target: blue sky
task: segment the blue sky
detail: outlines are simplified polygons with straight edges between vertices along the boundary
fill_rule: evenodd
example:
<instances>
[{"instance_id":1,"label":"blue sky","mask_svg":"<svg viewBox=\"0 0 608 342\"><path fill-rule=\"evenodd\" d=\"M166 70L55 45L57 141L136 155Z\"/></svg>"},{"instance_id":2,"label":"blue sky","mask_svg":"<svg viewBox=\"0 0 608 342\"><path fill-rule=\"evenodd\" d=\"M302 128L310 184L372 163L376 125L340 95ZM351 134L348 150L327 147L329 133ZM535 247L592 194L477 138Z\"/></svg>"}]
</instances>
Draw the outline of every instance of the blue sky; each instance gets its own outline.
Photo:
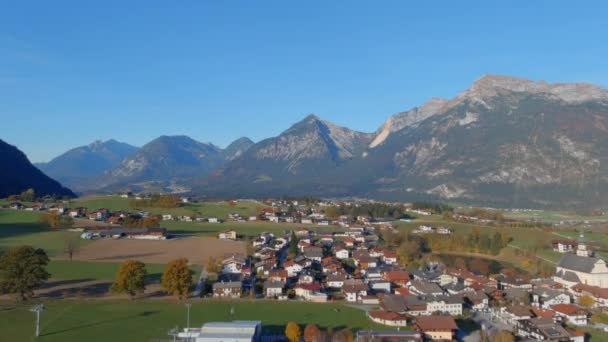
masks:
<instances>
[{"instance_id":1,"label":"blue sky","mask_svg":"<svg viewBox=\"0 0 608 342\"><path fill-rule=\"evenodd\" d=\"M608 87L607 6L601 2L503 1L499 7L494 2L430 1L14 1L0 6L0 138L21 148L33 161L45 161L69 149L99 139L113 138L140 146L160 135L184 134L222 146L243 135L257 140L276 135L311 112L331 121L361 131L373 131L394 113L419 105L432 96L453 97L484 73L505 74L553 82L586 81Z\"/></svg>"}]
</instances>

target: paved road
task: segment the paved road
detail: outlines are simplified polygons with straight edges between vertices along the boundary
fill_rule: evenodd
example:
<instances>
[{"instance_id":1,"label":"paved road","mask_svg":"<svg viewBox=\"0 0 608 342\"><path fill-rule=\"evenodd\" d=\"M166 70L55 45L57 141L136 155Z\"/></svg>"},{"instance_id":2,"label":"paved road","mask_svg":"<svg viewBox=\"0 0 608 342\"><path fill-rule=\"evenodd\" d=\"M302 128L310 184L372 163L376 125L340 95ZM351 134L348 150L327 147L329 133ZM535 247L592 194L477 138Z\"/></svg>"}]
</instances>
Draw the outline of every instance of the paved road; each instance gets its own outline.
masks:
<instances>
[{"instance_id":1,"label":"paved road","mask_svg":"<svg viewBox=\"0 0 608 342\"><path fill-rule=\"evenodd\" d=\"M205 284L208 277L208 272L207 272L205 267L202 267L200 276L194 292L193 292L192 296L197 298L202 296L201 295Z\"/></svg>"}]
</instances>

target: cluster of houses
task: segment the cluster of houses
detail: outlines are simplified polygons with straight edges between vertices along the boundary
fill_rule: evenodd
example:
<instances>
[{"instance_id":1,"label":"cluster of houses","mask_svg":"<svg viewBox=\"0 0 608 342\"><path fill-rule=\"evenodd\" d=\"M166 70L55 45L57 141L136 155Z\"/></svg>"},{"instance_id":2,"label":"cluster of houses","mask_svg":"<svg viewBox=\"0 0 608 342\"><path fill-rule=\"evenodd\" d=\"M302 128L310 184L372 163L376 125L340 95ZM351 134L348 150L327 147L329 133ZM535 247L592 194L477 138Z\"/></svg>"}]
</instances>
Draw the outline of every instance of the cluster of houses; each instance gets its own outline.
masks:
<instances>
[{"instance_id":1,"label":"cluster of houses","mask_svg":"<svg viewBox=\"0 0 608 342\"><path fill-rule=\"evenodd\" d=\"M413 231L413 233L424 234L428 234L432 233L444 235L449 235L453 233L452 229L448 227L442 226L440 226L436 228L432 226L426 225L420 225L417 229Z\"/></svg>"},{"instance_id":2,"label":"cluster of houses","mask_svg":"<svg viewBox=\"0 0 608 342\"><path fill-rule=\"evenodd\" d=\"M129 239L150 240L166 240L169 236L166 228L131 228L113 227L108 229L85 229L80 237L83 239L90 240L107 238L116 239L121 239L125 238Z\"/></svg>"},{"instance_id":3,"label":"cluster of houses","mask_svg":"<svg viewBox=\"0 0 608 342\"><path fill-rule=\"evenodd\" d=\"M163 221L169 221L192 222L199 222L218 223L222 223L224 222L220 219L216 217L202 217L187 215L162 214L161 217Z\"/></svg>"},{"instance_id":4,"label":"cluster of houses","mask_svg":"<svg viewBox=\"0 0 608 342\"><path fill-rule=\"evenodd\" d=\"M593 308L608 308L608 269L602 259L595 258L582 240L578 240L576 253L567 253L561 261L553 278L526 280L503 274L486 276L469 271L446 267L439 263L430 263L420 269L406 269L400 266L396 252L379 246L375 229L372 225L336 231L312 231L302 229L276 236L271 233L263 233L252 241L255 251L251 262L243 256L231 255L222 262L222 273L238 275L235 279L221 281L213 285L213 296L237 298L243 294L243 279L251 279L250 284L255 290L255 281L264 282L257 296L276 299L296 299L315 302L338 301L370 305L373 309L366 312L369 319L379 324L395 327L413 326L423 339L453 339L458 328L454 319L468 311L488 315L509 326L523 339L571 341L584 341L584 334L579 330L570 328L588 325L590 316L589 309L578 304L581 296L593 298ZM297 245L297 253L289 253L290 246Z\"/></svg>"}]
</instances>

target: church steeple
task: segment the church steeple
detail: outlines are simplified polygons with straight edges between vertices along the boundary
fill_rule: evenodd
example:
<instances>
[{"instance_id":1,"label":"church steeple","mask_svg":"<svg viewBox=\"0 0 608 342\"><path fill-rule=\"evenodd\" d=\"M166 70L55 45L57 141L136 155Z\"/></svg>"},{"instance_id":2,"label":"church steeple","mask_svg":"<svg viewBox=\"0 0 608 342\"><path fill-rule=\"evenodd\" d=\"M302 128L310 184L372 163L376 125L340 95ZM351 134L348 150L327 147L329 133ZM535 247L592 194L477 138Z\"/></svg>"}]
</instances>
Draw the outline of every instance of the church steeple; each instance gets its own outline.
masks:
<instances>
[{"instance_id":1,"label":"church steeple","mask_svg":"<svg viewBox=\"0 0 608 342\"><path fill-rule=\"evenodd\" d=\"M584 234L581 230L581 233L578 240L576 253L578 256L589 257L593 256L593 252L587 249L587 247L585 241Z\"/></svg>"}]
</instances>

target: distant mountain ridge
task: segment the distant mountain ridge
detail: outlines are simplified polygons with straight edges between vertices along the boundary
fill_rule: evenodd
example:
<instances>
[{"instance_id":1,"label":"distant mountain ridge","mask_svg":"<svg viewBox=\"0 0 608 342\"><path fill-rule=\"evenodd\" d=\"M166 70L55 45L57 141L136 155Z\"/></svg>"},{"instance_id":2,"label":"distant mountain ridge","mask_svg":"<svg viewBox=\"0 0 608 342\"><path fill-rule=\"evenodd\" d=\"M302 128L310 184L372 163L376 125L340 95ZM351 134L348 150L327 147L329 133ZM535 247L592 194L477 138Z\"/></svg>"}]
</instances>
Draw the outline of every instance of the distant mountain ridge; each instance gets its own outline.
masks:
<instances>
[{"instance_id":1,"label":"distant mountain ridge","mask_svg":"<svg viewBox=\"0 0 608 342\"><path fill-rule=\"evenodd\" d=\"M25 154L15 147L7 143L0 139L0 170L0 199L14 194L18 194L32 187L38 196L42 197L48 195L75 197L75 194L69 189L64 187L58 182L45 175L37 168L31 164Z\"/></svg>"},{"instance_id":2,"label":"distant mountain ridge","mask_svg":"<svg viewBox=\"0 0 608 342\"><path fill-rule=\"evenodd\" d=\"M88 145L75 148L68 151L46 163L36 163L35 165L46 174L65 184L72 185L76 185L90 178L101 175L115 166L128 156L136 152L138 148L134 146L111 139L106 141L98 140Z\"/></svg>"},{"instance_id":3,"label":"distant mountain ridge","mask_svg":"<svg viewBox=\"0 0 608 342\"><path fill-rule=\"evenodd\" d=\"M601 195L608 187L608 89L585 83L549 83L505 76L487 75L477 80L467 89L451 99L433 98L421 106L393 115L373 133L359 132L335 125L312 114L276 136L254 143L247 139L239 139L223 150L212 145L193 142L182 137L175 148L163 147L146 154L144 148L109 171L107 179L122 185L145 182L162 183L165 190L175 189L209 197L259 197L290 194L345 197L356 196L395 200L425 199L438 200L453 200L499 206L553 206L566 207L608 204L608 199ZM105 190L112 189L112 183L102 183Z\"/></svg>"}]
</instances>

